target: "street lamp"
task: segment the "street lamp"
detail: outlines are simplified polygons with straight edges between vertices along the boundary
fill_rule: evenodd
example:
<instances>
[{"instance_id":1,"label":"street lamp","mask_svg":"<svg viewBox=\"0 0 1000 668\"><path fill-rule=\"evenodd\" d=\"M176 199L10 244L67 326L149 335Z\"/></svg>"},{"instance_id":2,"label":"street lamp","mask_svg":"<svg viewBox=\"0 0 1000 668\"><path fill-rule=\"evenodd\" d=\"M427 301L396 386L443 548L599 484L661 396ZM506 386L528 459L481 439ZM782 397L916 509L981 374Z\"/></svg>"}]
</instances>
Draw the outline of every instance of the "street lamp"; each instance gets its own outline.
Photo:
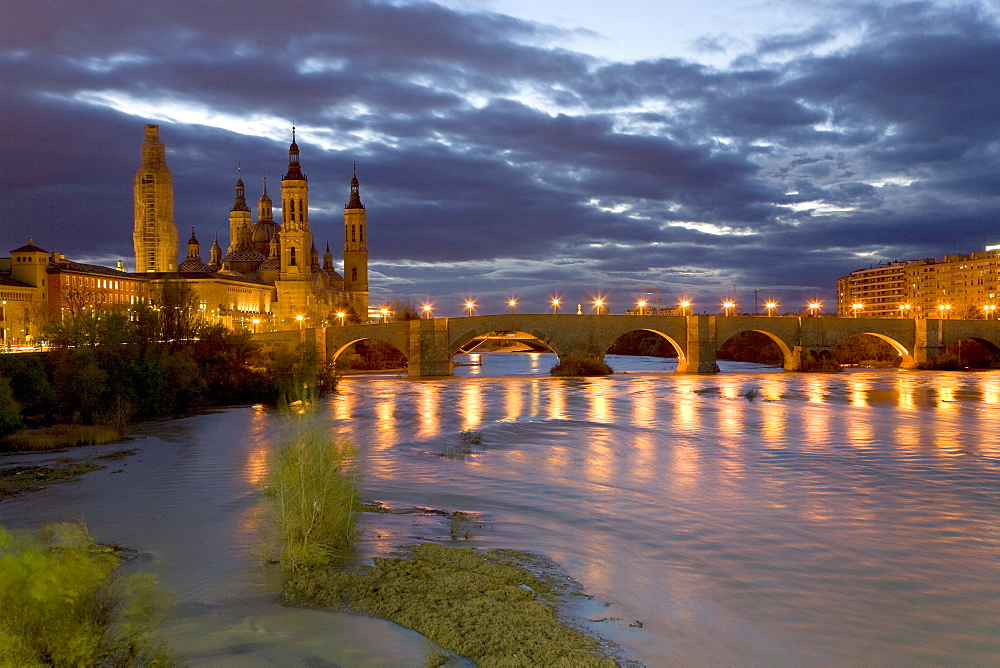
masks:
<instances>
[{"instance_id":1,"label":"street lamp","mask_svg":"<svg viewBox=\"0 0 1000 668\"><path fill-rule=\"evenodd\" d=\"M770 301L765 304L769 317L772 317L776 308L778 307L777 303L773 301Z\"/></svg>"},{"instance_id":2,"label":"street lamp","mask_svg":"<svg viewBox=\"0 0 1000 668\"><path fill-rule=\"evenodd\" d=\"M553 313L556 314L558 313L558 307L561 301L557 298L552 298L551 302L553 306Z\"/></svg>"},{"instance_id":3,"label":"street lamp","mask_svg":"<svg viewBox=\"0 0 1000 668\"><path fill-rule=\"evenodd\" d=\"M723 303L724 311L727 317L732 315L732 312L735 307L735 303L732 301L728 301Z\"/></svg>"},{"instance_id":4,"label":"street lamp","mask_svg":"<svg viewBox=\"0 0 1000 668\"><path fill-rule=\"evenodd\" d=\"M951 308L951 304L938 304L939 314L939 318L947 318L949 314Z\"/></svg>"},{"instance_id":5,"label":"street lamp","mask_svg":"<svg viewBox=\"0 0 1000 668\"><path fill-rule=\"evenodd\" d=\"M808 304L809 311L810 311L809 315L814 317L817 313L821 306L820 302L812 302Z\"/></svg>"},{"instance_id":6,"label":"street lamp","mask_svg":"<svg viewBox=\"0 0 1000 668\"><path fill-rule=\"evenodd\" d=\"M638 300L637 304L639 311L639 316L644 315L644 309L646 305L646 301L644 300Z\"/></svg>"},{"instance_id":7,"label":"street lamp","mask_svg":"<svg viewBox=\"0 0 1000 668\"><path fill-rule=\"evenodd\" d=\"M512 298L508 300L508 304L510 311L512 315L515 313L515 308L517 304L517 303L516 299Z\"/></svg>"},{"instance_id":8,"label":"street lamp","mask_svg":"<svg viewBox=\"0 0 1000 668\"><path fill-rule=\"evenodd\" d=\"M302 315L298 315L294 318L298 321L300 329L300 331L303 327L304 316Z\"/></svg>"},{"instance_id":9,"label":"street lamp","mask_svg":"<svg viewBox=\"0 0 1000 668\"><path fill-rule=\"evenodd\" d=\"M604 303L603 299L597 298L594 302L596 314L600 316Z\"/></svg>"},{"instance_id":10,"label":"street lamp","mask_svg":"<svg viewBox=\"0 0 1000 668\"><path fill-rule=\"evenodd\" d=\"M254 326L254 334L258 333L258 326L260 322L260 318L254 318L253 317L252 322Z\"/></svg>"},{"instance_id":11,"label":"street lamp","mask_svg":"<svg viewBox=\"0 0 1000 668\"><path fill-rule=\"evenodd\" d=\"M690 313L689 308L692 302L684 300L679 303L681 311L681 316L685 315L686 310Z\"/></svg>"},{"instance_id":12,"label":"street lamp","mask_svg":"<svg viewBox=\"0 0 1000 668\"><path fill-rule=\"evenodd\" d=\"M425 319L429 319L431 314L432 306L429 304L425 304L421 307L424 313L424 317Z\"/></svg>"},{"instance_id":13,"label":"street lamp","mask_svg":"<svg viewBox=\"0 0 1000 668\"><path fill-rule=\"evenodd\" d=\"M862 303L854 303L851 307L853 311L853 317L857 318L860 310L864 308Z\"/></svg>"},{"instance_id":14,"label":"street lamp","mask_svg":"<svg viewBox=\"0 0 1000 668\"><path fill-rule=\"evenodd\" d=\"M902 304L899 306L900 312L900 318L908 317L908 313L911 308L911 304Z\"/></svg>"},{"instance_id":15,"label":"street lamp","mask_svg":"<svg viewBox=\"0 0 1000 668\"><path fill-rule=\"evenodd\" d=\"M382 317L382 320L383 324L387 323L388 319L389 309L388 309L384 307L380 309L380 313Z\"/></svg>"},{"instance_id":16,"label":"street lamp","mask_svg":"<svg viewBox=\"0 0 1000 668\"><path fill-rule=\"evenodd\" d=\"M342 311L340 311L335 314L337 318L338 318L340 322L340 326L343 327L345 323L345 319L346 313Z\"/></svg>"},{"instance_id":17,"label":"street lamp","mask_svg":"<svg viewBox=\"0 0 1000 668\"><path fill-rule=\"evenodd\" d=\"M471 317L472 315L475 304L470 300L465 303L465 308L466 308L468 312L468 316Z\"/></svg>"}]
</instances>

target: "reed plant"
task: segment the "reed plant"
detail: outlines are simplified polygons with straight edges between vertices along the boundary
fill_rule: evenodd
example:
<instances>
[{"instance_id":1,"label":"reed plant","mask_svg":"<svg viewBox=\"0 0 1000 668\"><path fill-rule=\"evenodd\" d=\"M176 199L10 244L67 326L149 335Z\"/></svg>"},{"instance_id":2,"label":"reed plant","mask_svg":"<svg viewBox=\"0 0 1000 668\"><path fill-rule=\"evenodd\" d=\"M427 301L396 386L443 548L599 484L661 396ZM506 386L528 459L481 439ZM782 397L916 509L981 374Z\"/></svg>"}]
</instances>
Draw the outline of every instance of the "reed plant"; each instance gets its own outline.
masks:
<instances>
[{"instance_id":1,"label":"reed plant","mask_svg":"<svg viewBox=\"0 0 1000 668\"><path fill-rule=\"evenodd\" d=\"M121 558L114 548L97 544L83 524L58 524L45 527L34 533L13 533L0 528L0 629L0 666L152 666L175 665L172 656L155 637L155 628L161 618L165 600L152 577L144 574L122 574L119 569Z\"/></svg>"},{"instance_id":2,"label":"reed plant","mask_svg":"<svg viewBox=\"0 0 1000 668\"><path fill-rule=\"evenodd\" d=\"M265 492L268 500L265 527L266 550L270 560L293 572L323 566L337 557L346 555L355 534L357 514L362 510L358 495L358 477L355 465L355 448L345 440L334 438L328 425L309 415L297 417L290 427L290 438L273 456Z\"/></svg>"}]
</instances>

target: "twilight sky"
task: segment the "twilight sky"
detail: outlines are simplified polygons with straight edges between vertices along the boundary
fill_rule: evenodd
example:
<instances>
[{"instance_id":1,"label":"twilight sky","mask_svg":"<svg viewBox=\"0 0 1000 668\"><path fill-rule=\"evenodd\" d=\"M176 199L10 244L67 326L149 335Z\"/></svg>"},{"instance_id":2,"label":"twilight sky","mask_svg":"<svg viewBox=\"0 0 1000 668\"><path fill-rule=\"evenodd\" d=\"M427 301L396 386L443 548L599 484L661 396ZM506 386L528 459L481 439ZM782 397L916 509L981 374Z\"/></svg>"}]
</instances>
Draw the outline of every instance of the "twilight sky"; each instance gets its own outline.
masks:
<instances>
[{"instance_id":1,"label":"twilight sky","mask_svg":"<svg viewBox=\"0 0 1000 668\"><path fill-rule=\"evenodd\" d=\"M735 286L742 311L752 311L754 287L792 312L814 297L833 305L835 277L880 261L967 252L1000 242L1000 15L994 2L801 0L594 0L388 1L384 0L192 2L5 0L0 6L0 187L7 212L0 233L5 252L32 236L36 244L79 261L132 265L132 176L138 165L143 123L159 123L174 177L177 225L183 242L195 225L205 258L215 232L225 247L238 163L254 203L265 175L275 202L294 123L310 188L311 222L321 252L327 239L337 257L342 246L342 214L355 161L368 214L372 304L394 295L433 302L436 316L460 315L469 296L481 313L502 312L510 295L527 311L543 311L552 295L573 306L603 294L617 313L656 287L667 304L689 297L697 311L716 312Z\"/></svg>"}]
</instances>

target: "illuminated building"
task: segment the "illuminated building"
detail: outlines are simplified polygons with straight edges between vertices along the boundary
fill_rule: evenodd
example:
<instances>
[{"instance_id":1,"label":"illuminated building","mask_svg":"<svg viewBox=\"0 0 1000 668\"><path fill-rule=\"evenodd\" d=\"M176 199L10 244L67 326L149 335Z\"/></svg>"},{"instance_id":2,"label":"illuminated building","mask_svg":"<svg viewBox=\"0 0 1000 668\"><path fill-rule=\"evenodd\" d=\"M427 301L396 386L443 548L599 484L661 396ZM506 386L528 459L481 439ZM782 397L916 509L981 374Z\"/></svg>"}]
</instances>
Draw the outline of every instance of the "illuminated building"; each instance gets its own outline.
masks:
<instances>
[{"instance_id":1,"label":"illuminated building","mask_svg":"<svg viewBox=\"0 0 1000 668\"><path fill-rule=\"evenodd\" d=\"M852 315L852 305L861 304L860 317L898 317L934 318L943 317L978 319L987 317L1000 300L1000 284L998 280L1000 258L997 247L989 247L985 250L964 254L947 255L940 259L931 258L887 263L866 269L859 269L837 280L838 314L842 316Z\"/></svg>"}]
</instances>

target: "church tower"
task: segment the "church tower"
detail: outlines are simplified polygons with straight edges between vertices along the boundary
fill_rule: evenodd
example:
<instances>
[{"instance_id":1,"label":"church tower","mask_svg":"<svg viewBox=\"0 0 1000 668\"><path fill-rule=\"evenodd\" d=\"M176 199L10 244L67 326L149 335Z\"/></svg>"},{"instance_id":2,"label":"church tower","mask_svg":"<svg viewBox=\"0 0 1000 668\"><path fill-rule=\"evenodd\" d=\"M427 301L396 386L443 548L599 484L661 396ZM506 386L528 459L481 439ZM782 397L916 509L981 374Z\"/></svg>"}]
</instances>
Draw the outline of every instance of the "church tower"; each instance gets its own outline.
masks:
<instances>
[{"instance_id":1,"label":"church tower","mask_svg":"<svg viewBox=\"0 0 1000 668\"><path fill-rule=\"evenodd\" d=\"M244 225L250 226L251 222L251 213L246 201L245 192L245 186L240 175L236 183L236 195L233 207L230 212L229 220L230 226L230 240L227 252L232 252L237 245L238 241L239 231Z\"/></svg>"},{"instance_id":2,"label":"church tower","mask_svg":"<svg viewBox=\"0 0 1000 668\"><path fill-rule=\"evenodd\" d=\"M134 180L134 232L135 272L172 272L177 270L178 234L174 219L172 176L165 159L165 146L159 139L159 125L147 124L145 128L145 139L141 149L142 161Z\"/></svg>"},{"instance_id":3,"label":"church tower","mask_svg":"<svg viewBox=\"0 0 1000 668\"><path fill-rule=\"evenodd\" d=\"M307 326L319 324L309 321L315 304L311 287L311 256L312 236L308 221L308 178L302 173L299 161L299 149L295 140L295 129L293 128L292 142L289 148L289 162L287 172L281 181L282 221L280 233L280 268L276 287L278 295L278 317L280 322L287 326L297 320Z\"/></svg>"},{"instance_id":4,"label":"church tower","mask_svg":"<svg viewBox=\"0 0 1000 668\"><path fill-rule=\"evenodd\" d=\"M354 173L351 183L350 199L344 210L345 239L344 248L344 289L348 303L362 322L366 322L368 317L368 300L369 296L368 275L367 226L365 207L360 199L359 188L355 165Z\"/></svg>"}]
</instances>

